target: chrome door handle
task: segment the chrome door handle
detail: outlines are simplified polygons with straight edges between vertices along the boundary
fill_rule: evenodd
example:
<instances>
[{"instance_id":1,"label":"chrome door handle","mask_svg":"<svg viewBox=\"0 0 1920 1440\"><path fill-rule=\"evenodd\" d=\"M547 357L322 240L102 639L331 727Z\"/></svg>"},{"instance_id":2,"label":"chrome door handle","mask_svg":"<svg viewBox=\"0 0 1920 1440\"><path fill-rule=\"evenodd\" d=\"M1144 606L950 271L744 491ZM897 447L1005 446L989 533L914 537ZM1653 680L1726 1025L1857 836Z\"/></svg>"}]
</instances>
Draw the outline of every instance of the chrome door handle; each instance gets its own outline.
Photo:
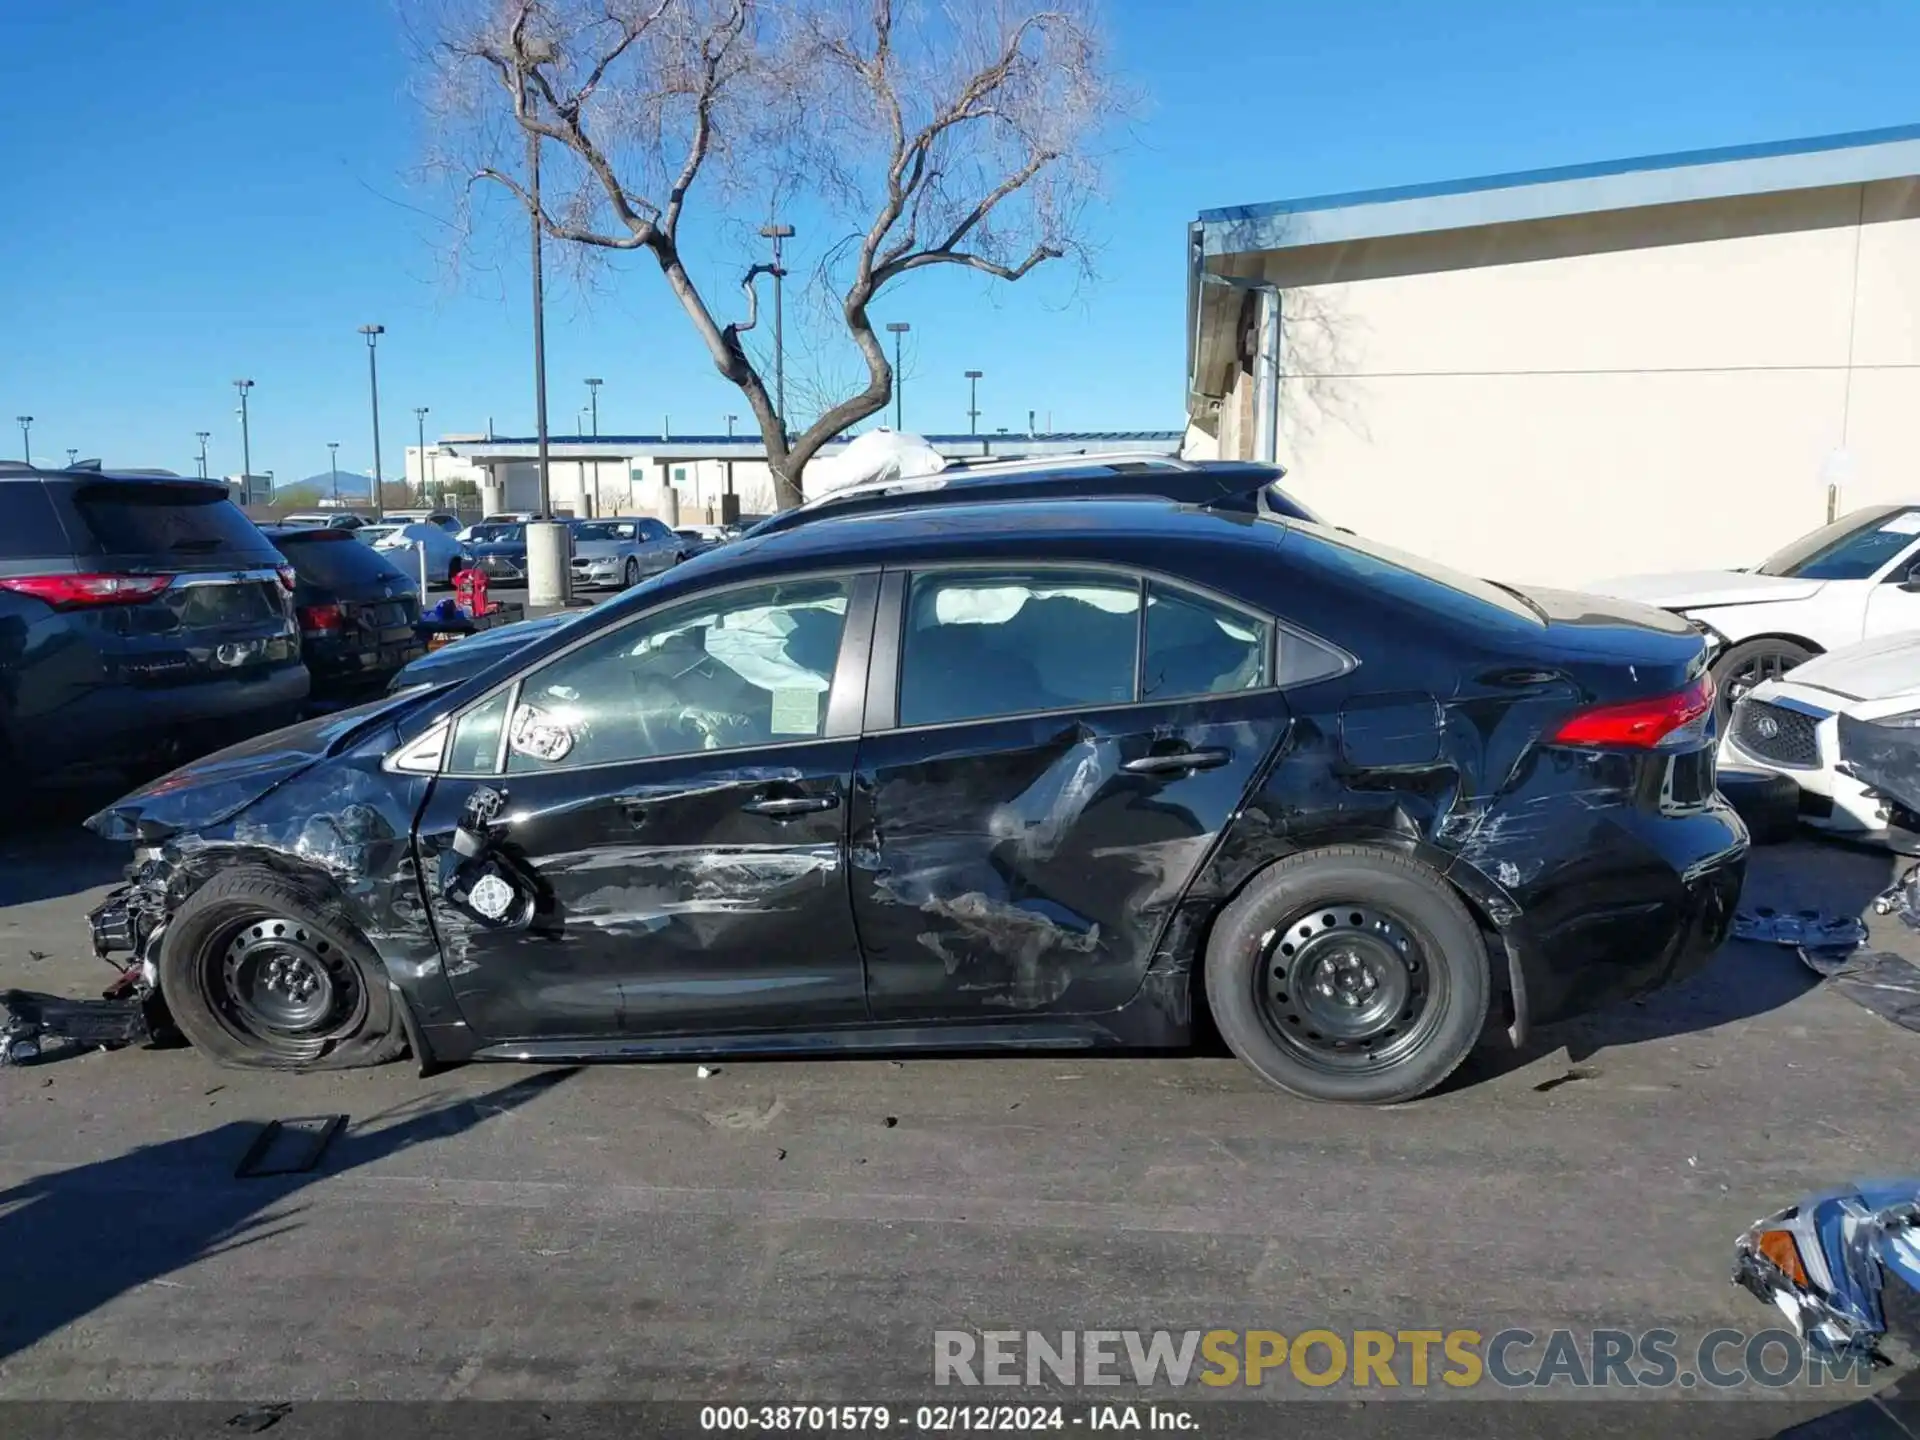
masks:
<instances>
[{"instance_id":1,"label":"chrome door handle","mask_svg":"<svg viewBox=\"0 0 1920 1440\"><path fill-rule=\"evenodd\" d=\"M779 818L785 818L837 808L839 801L834 795L764 798L749 802L741 807L745 812Z\"/></svg>"},{"instance_id":2,"label":"chrome door handle","mask_svg":"<svg viewBox=\"0 0 1920 1440\"><path fill-rule=\"evenodd\" d=\"M1216 768L1230 762L1231 752L1223 748L1203 748L1150 755L1124 762L1121 768L1129 773L1140 774L1164 774Z\"/></svg>"}]
</instances>

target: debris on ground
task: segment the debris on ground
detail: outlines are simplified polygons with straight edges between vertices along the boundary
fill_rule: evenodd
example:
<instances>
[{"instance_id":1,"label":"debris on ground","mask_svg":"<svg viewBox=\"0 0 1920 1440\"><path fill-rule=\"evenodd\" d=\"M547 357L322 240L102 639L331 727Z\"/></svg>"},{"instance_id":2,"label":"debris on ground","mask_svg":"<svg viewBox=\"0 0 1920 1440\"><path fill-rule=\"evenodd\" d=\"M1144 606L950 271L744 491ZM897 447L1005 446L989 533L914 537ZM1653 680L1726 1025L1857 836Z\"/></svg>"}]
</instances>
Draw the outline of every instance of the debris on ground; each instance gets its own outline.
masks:
<instances>
[{"instance_id":1,"label":"debris on ground","mask_svg":"<svg viewBox=\"0 0 1920 1440\"><path fill-rule=\"evenodd\" d=\"M720 1073L720 1067L702 1064L696 1068L696 1078L703 1080L708 1079Z\"/></svg>"},{"instance_id":2,"label":"debris on ground","mask_svg":"<svg viewBox=\"0 0 1920 1440\"><path fill-rule=\"evenodd\" d=\"M1781 912L1769 907L1737 910L1733 924L1733 935L1739 939L1797 947L1808 946L1824 950L1846 948L1849 952L1866 942L1866 927L1858 918L1812 909Z\"/></svg>"},{"instance_id":3,"label":"debris on ground","mask_svg":"<svg viewBox=\"0 0 1920 1440\"><path fill-rule=\"evenodd\" d=\"M112 1048L145 1042L153 1036L145 1001L137 996L83 1000L13 989L0 992L0 1007L8 1015L0 1039L0 1066L29 1063L55 1051Z\"/></svg>"},{"instance_id":4,"label":"debris on ground","mask_svg":"<svg viewBox=\"0 0 1920 1440\"><path fill-rule=\"evenodd\" d=\"M1831 982L1833 987L1861 1006L1909 1030L1920 1031L1920 968L1898 955L1887 951L1858 952L1840 955L1802 948L1800 954L1804 964Z\"/></svg>"},{"instance_id":5,"label":"debris on ground","mask_svg":"<svg viewBox=\"0 0 1920 1440\"><path fill-rule=\"evenodd\" d=\"M1826 1358L1884 1364L1911 1364L1920 1345L1920 1179L1900 1179L1816 1194L1751 1226L1737 1241L1732 1281L1787 1317L1811 1350Z\"/></svg>"},{"instance_id":6,"label":"debris on ground","mask_svg":"<svg viewBox=\"0 0 1920 1440\"><path fill-rule=\"evenodd\" d=\"M262 1178L310 1172L348 1121L346 1114L271 1121L262 1127L236 1167L235 1178Z\"/></svg>"}]
</instances>

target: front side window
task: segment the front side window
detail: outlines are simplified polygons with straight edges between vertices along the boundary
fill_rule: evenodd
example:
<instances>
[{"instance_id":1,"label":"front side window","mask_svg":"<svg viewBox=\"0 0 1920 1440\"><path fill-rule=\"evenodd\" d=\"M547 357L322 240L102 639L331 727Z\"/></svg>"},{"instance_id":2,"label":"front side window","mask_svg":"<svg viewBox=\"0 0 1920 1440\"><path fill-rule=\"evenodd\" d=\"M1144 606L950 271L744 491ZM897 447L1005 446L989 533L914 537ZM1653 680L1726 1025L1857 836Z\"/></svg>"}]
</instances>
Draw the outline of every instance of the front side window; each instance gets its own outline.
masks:
<instances>
[{"instance_id":1,"label":"front side window","mask_svg":"<svg viewBox=\"0 0 1920 1440\"><path fill-rule=\"evenodd\" d=\"M1128 703L1135 699L1141 586L1105 573L1054 571L933 573L913 576L900 661L899 725L909 726Z\"/></svg>"},{"instance_id":2,"label":"front side window","mask_svg":"<svg viewBox=\"0 0 1920 1440\"><path fill-rule=\"evenodd\" d=\"M815 579L758 586L684 603L612 630L527 676L509 722L507 771L522 773L800 741L822 736L829 694L850 598L846 579Z\"/></svg>"}]
</instances>

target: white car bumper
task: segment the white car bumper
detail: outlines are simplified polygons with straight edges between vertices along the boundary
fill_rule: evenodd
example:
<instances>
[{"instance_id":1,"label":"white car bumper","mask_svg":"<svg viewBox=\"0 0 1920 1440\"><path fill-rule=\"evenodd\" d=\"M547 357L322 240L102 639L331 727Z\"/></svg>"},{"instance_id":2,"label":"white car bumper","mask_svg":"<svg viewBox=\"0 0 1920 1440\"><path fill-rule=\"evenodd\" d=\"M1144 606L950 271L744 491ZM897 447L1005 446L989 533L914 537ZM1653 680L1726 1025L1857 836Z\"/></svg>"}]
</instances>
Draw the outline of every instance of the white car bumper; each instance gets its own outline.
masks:
<instances>
[{"instance_id":1,"label":"white car bumper","mask_svg":"<svg viewBox=\"0 0 1920 1440\"><path fill-rule=\"evenodd\" d=\"M1817 829L1865 840L1884 835L1889 815L1882 802L1857 781L1838 771L1838 715L1845 702L1835 695L1808 687L1797 687L1791 677L1763 682L1737 702L1718 752L1719 764L1774 772L1792 778L1801 789L1801 822Z\"/></svg>"}]
</instances>

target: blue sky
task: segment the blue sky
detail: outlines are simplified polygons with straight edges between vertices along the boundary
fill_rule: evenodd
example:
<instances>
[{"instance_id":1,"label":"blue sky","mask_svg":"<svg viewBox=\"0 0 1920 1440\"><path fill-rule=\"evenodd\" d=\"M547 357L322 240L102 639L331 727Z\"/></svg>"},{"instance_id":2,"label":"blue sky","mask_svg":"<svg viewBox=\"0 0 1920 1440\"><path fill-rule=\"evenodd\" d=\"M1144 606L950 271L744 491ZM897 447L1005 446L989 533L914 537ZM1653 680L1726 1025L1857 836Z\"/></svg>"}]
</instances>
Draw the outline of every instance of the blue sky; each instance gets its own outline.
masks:
<instances>
[{"instance_id":1,"label":"blue sky","mask_svg":"<svg viewBox=\"0 0 1920 1440\"><path fill-rule=\"evenodd\" d=\"M326 468L328 440L339 440L343 470L372 465L363 322L380 321L383 463L390 475L415 432L413 406L430 406L429 432L533 428L524 267L445 264L442 193L419 180L422 146L400 0L282 0L244 7L222 0L11 0L0 116L12 213L0 233L0 455L20 453L13 415L32 414L34 455L59 460L68 446L116 462L193 470L197 430L209 430L215 471L240 469L233 377L253 377L253 463L286 481ZM1092 220L1099 272L1092 282L1041 272L1010 288L958 273L917 276L876 307L877 318L910 320L905 423L916 430L964 430L967 368L983 368L981 428L1023 427L1030 407L1061 429L1154 428L1181 423L1184 224L1201 208L1676 150L1840 132L1920 121L1920 5L1907 0L1463 0L1444 5L1415 0L1108 0L1119 67L1147 93L1143 116L1112 168L1109 203ZM601 431L717 431L741 401L714 373L655 271L635 266L589 295L560 282L549 300L550 424L570 431L589 375L602 376Z\"/></svg>"}]
</instances>

